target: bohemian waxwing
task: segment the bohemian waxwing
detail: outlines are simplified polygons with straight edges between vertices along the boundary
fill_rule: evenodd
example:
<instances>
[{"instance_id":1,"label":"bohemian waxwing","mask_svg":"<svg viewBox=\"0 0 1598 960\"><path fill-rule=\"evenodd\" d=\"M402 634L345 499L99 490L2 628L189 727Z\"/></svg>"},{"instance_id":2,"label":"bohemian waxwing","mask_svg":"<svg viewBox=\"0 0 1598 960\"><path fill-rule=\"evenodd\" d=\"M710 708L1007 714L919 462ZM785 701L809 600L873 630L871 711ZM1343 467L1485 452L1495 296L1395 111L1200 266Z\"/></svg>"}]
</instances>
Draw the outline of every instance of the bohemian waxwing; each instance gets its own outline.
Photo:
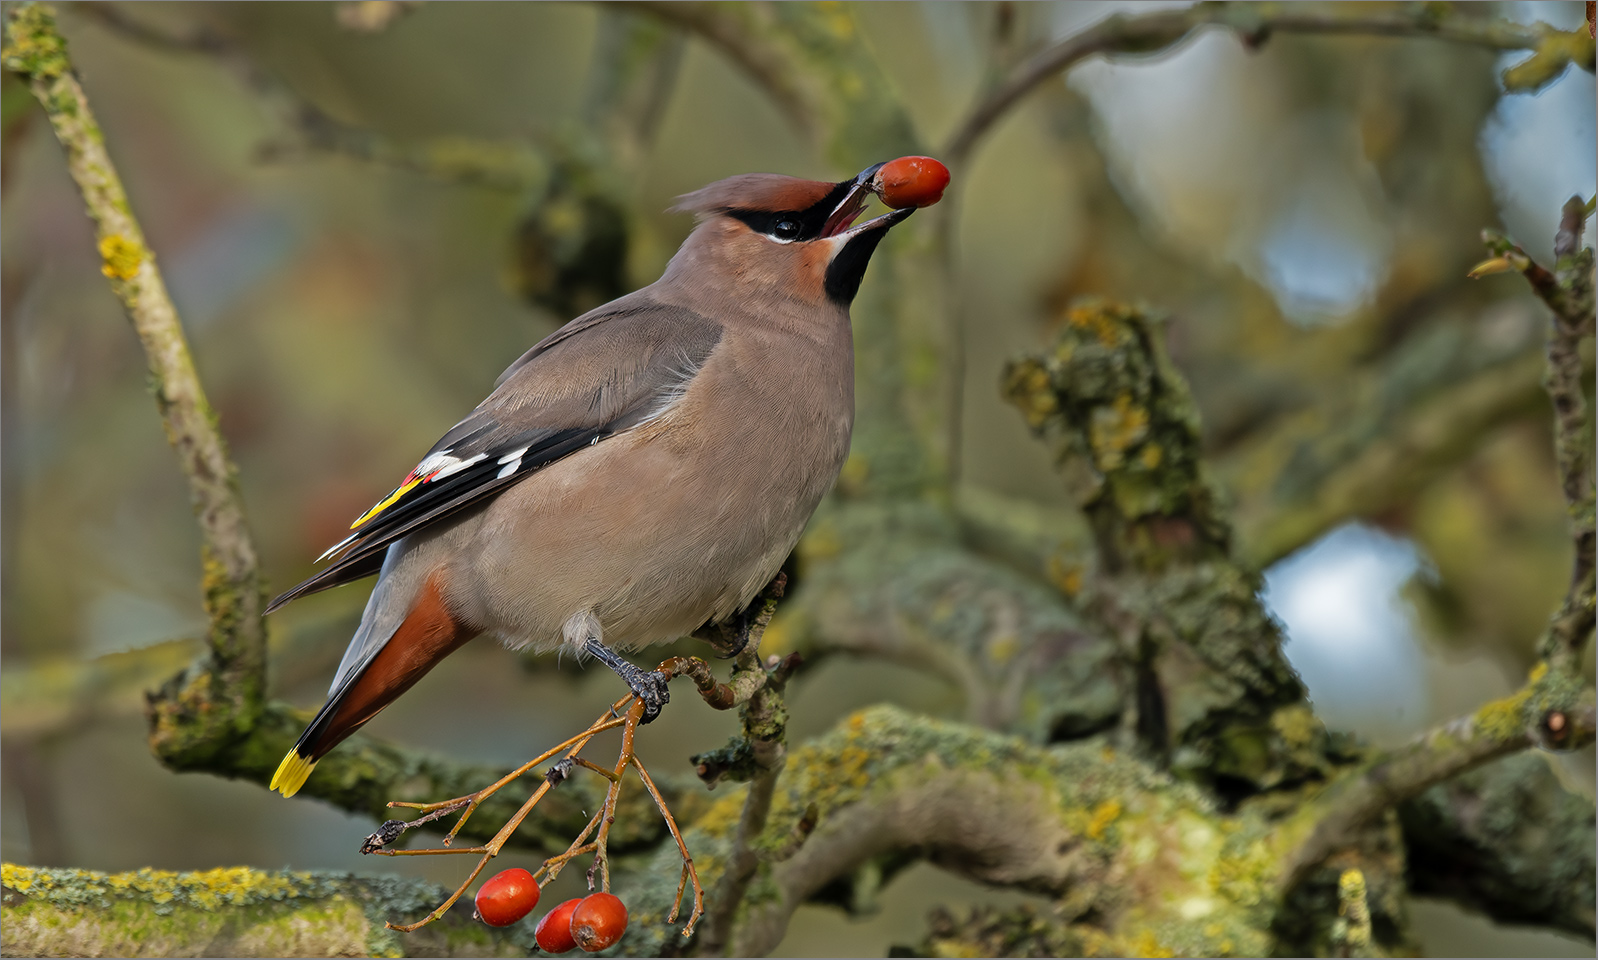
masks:
<instances>
[{"instance_id":1,"label":"bohemian waxwing","mask_svg":"<svg viewBox=\"0 0 1598 960\"><path fill-rule=\"evenodd\" d=\"M855 227L880 164L838 184L761 173L728 178L681 198L675 210L697 213L700 221L656 282L573 320L533 347L506 370L487 399L446 434L395 490L353 522L353 534L323 555L337 561L272 602L267 613L301 596L378 574L378 579L323 706L275 773L270 787L292 797L321 758L469 639L490 633L511 649L571 650L593 656L615 670L641 699L651 720L666 700L665 681L616 655L737 617L778 571L845 461L853 422L853 357L849 307L878 242L913 210L900 208Z\"/></svg>"}]
</instances>

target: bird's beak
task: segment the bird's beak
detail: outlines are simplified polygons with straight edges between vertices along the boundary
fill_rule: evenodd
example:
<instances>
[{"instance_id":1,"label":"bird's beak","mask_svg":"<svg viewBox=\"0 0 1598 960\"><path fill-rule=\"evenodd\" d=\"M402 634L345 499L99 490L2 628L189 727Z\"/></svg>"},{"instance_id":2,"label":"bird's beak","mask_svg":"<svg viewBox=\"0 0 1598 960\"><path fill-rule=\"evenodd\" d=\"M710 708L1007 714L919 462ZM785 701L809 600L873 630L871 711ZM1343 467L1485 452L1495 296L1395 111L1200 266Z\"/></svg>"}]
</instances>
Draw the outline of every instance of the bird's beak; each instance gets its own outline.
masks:
<instances>
[{"instance_id":1,"label":"bird's beak","mask_svg":"<svg viewBox=\"0 0 1598 960\"><path fill-rule=\"evenodd\" d=\"M906 218L915 208L895 210L855 227L851 226L864 209L873 191L871 186L873 179L884 163L876 163L862 171L853 181L852 186L825 222L820 237L825 238L839 237L848 234L857 234L868 230L892 226Z\"/></svg>"}]
</instances>

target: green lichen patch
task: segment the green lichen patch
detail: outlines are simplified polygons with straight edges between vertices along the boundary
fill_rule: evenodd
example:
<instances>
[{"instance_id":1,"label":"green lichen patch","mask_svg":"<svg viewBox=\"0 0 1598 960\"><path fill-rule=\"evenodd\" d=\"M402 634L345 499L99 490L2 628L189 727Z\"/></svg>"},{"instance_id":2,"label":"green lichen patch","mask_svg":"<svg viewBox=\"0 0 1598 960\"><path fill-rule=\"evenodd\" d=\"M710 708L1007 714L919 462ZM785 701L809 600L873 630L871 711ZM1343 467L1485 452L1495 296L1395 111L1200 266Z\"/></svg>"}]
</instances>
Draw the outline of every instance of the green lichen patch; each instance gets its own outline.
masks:
<instances>
[{"instance_id":1,"label":"green lichen patch","mask_svg":"<svg viewBox=\"0 0 1598 960\"><path fill-rule=\"evenodd\" d=\"M71 68L65 41L57 30L53 8L44 3L25 3L13 8L7 28L4 47L0 49L0 65L11 71L38 80L47 81L68 73Z\"/></svg>"}]
</instances>

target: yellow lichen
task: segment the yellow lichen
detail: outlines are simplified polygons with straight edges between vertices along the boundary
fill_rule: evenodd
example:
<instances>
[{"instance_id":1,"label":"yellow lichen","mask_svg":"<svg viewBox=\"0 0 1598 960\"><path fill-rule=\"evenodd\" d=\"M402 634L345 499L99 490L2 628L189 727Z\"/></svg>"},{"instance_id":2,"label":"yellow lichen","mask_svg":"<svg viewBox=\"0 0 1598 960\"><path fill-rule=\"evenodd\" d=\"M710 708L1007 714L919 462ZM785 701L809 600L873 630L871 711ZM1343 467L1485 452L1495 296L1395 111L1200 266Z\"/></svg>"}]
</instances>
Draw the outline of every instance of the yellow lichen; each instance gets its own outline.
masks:
<instances>
[{"instance_id":1,"label":"yellow lichen","mask_svg":"<svg viewBox=\"0 0 1598 960\"><path fill-rule=\"evenodd\" d=\"M33 887L35 879L35 872L30 868L9 863L0 865L0 883L21 893L26 893Z\"/></svg>"},{"instance_id":2,"label":"yellow lichen","mask_svg":"<svg viewBox=\"0 0 1598 960\"><path fill-rule=\"evenodd\" d=\"M1113 798L1100 804L1093 810L1085 830L1088 836L1095 840L1102 839L1109 827L1121 816L1122 806L1119 800Z\"/></svg>"},{"instance_id":3,"label":"yellow lichen","mask_svg":"<svg viewBox=\"0 0 1598 960\"><path fill-rule=\"evenodd\" d=\"M1304 748L1314 743L1322 728L1322 724L1310 709L1302 704L1293 704L1277 710L1271 717L1272 726L1285 743L1294 748Z\"/></svg>"},{"instance_id":4,"label":"yellow lichen","mask_svg":"<svg viewBox=\"0 0 1598 960\"><path fill-rule=\"evenodd\" d=\"M126 281L135 277L146 258L146 253L142 245L119 234L108 234L100 239L98 246L102 261L102 273L109 278Z\"/></svg>"},{"instance_id":5,"label":"yellow lichen","mask_svg":"<svg viewBox=\"0 0 1598 960\"><path fill-rule=\"evenodd\" d=\"M1151 931L1145 930L1134 936L1128 944L1128 955L1136 957L1155 958L1166 958L1174 956L1172 951L1162 946L1159 940Z\"/></svg>"},{"instance_id":6,"label":"yellow lichen","mask_svg":"<svg viewBox=\"0 0 1598 960\"><path fill-rule=\"evenodd\" d=\"M1156 444L1150 444L1145 447L1140 456L1140 460L1143 467L1148 470L1153 470L1159 467L1163 459L1163 449Z\"/></svg>"},{"instance_id":7,"label":"yellow lichen","mask_svg":"<svg viewBox=\"0 0 1598 960\"><path fill-rule=\"evenodd\" d=\"M1135 404L1131 396L1124 394L1115 398L1111 405L1096 407L1091 414L1089 437L1099 468L1106 471L1116 469L1124 463L1126 453L1144 439L1148 435L1149 413L1145 408Z\"/></svg>"},{"instance_id":8,"label":"yellow lichen","mask_svg":"<svg viewBox=\"0 0 1598 960\"><path fill-rule=\"evenodd\" d=\"M1475 729L1491 739L1509 739L1521 731L1525 725L1524 716L1526 704L1531 694L1529 687L1510 696L1487 703L1478 710L1474 718Z\"/></svg>"},{"instance_id":9,"label":"yellow lichen","mask_svg":"<svg viewBox=\"0 0 1598 960\"><path fill-rule=\"evenodd\" d=\"M1057 554L1049 557L1046 568L1047 577L1066 597L1076 597L1081 590L1083 579L1083 570L1081 565Z\"/></svg>"}]
</instances>

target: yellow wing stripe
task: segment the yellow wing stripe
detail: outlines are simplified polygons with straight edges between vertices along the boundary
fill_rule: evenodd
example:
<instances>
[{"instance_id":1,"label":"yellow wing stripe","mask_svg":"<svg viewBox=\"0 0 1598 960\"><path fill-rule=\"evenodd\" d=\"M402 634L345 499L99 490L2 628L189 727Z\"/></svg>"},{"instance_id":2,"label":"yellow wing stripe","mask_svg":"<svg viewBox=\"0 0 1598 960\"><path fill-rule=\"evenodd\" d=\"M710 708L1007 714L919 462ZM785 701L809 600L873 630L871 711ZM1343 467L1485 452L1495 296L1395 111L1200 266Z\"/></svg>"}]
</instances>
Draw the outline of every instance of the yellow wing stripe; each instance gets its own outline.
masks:
<instances>
[{"instance_id":1,"label":"yellow wing stripe","mask_svg":"<svg viewBox=\"0 0 1598 960\"><path fill-rule=\"evenodd\" d=\"M408 492L422 482L424 478L418 477L406 482L381 501L359 517L352 523L350 529L357 529L393 504Z\"/></svg>"},{"instance_id":2,"label":"yellow wing stripe","mask_svg":"<svg viewBox=\"0 0 1598 960\"><path fill-rule=\"evenodd\" d=\"M316 765L316 761L301 756L292 748L281 762L270 783L269 789L279 791L286 798L294 796L303 785Z\"/></svg>"}]
</instances>

